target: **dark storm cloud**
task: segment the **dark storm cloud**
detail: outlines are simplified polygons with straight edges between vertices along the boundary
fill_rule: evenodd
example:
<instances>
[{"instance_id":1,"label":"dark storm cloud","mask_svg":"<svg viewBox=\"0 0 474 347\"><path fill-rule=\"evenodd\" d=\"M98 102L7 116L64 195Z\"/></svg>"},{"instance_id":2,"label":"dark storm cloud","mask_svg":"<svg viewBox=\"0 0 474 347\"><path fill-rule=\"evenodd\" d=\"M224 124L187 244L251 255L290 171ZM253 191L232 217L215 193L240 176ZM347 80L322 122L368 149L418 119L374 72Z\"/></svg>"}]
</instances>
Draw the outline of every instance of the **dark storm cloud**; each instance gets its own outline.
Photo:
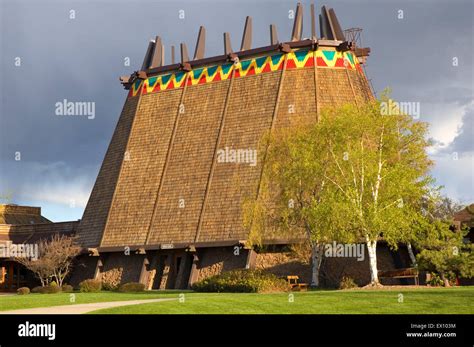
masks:
<instances>
[{"instance_id":1,"label":"dark storm cloud","mask_svg":"<svg viewBox=\"0 0 474 347\"><path fill-rule=\"evenodd\" d=\"M0 193L7 190L17 192L17 202L22 203L31 198L28 193L37 183L51 188L56 184L72 191L79 185L89 193L105 152L126 95L117 78L139 68L149 39L158 34L163 37L169 62L169 45L186 42L192 55L199 24L207 27L206 56L223 54L222 32L230 32L234 50L238 50L245 16L252 15L254 20L254 47L269 44L268 24L277 24L280 40L289 40L292 23L287 12L295 8L296 1L145 1L41 1L1 1L1 63ZM327 5L334 7L343 28L360 27L364 28L362 44L373 49L367 65L368 75L378 93L388 85L392 88L394 97L400 100L465 105L472 101L472 1L347 1L327 1ZM96 114L94 120L81 116L55 116L55 103L61 100L95 102ZM309 37L309 1L304 1L304 36ZM21 152L21 162L14 162L15 152ZM15 57L21 57L21 67L14 66ZM179 19L179 10L185 10L185 20ZM124 66L125 57L130 57L131 66ZM454 56L460 62L456 67L451 64ZM70 10L74 10L76 19L69 19ZM403 11L404 19L398 19L399 10ZM427 116L426 120L436 126L436 122ZM59 167L65 174L56 174ZM33 171L42 169L38 175Z\"/></svg>"}]
</instances>

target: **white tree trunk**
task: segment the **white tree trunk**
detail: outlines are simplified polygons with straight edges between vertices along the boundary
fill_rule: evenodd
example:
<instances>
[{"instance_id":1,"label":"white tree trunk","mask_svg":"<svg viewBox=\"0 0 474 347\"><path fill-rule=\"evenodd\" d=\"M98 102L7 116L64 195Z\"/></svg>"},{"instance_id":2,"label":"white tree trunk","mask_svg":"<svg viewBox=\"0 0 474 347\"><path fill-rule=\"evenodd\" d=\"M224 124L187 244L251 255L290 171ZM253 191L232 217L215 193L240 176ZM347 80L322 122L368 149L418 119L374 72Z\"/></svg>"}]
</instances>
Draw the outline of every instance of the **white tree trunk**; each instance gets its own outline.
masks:
<instances>
[{"instance_id":1,"label":"white tree trunk","mask_svg":"<svg viewBox=\"0 0 474 347\"><path fill-rule=\"evenodd\" d=\"M412 266L416 267L417 265L416 257L415 256L412 247L411 243L408 243L407 246L408 253L411 261L412 262Z\"/></svg>"},{"instance_id":2,"label":"white tree trunk","mask_svg":"<svg viewBox=\"0 0 474 347\"><path fill-rule=\"evenodd\" d=\"M377 242L376 240L370 240L367 236L367 240L366 243L368 251L369 259L370 270L371 280L371 285L379 285L377 262L376 248Z\"/></svg>"},{"instance_id":3,"label":"white tree trunk","mask_svg":"<svg viewBox=\"0 0 474 347\"><path fill-rule=\"evenodd\" d=\"M315 243L317 244L312 245L312 249L311 258L312 258L311 265L312 271L311 282L311 286L314 287L319 287L320 285L319 276L321 263L323 258L323 253L324 245L319 243Z\"/></svg>"}]
</instances>

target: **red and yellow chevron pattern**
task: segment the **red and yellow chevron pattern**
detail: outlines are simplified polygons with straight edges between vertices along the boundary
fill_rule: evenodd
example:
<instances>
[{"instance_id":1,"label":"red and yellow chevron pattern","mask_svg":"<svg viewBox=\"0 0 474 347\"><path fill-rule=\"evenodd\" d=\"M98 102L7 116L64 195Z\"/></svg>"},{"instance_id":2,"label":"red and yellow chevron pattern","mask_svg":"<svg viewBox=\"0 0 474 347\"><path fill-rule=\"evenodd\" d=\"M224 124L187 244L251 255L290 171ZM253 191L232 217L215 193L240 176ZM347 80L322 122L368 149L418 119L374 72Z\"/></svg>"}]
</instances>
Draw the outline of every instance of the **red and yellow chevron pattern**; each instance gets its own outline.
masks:
<instances>
[{"instance_id":1,"label":"red and yellow chevron pattern","mask_svg":"<svg viewBox=\"0 0 474 347\"><path fill-rule=\"evenodd\" d=\"M179 72L151 77L143 81L138 80L133 83L129 92L129 97L137 95L141 91L142 94L148 94L156 92L184 87L185 82L187 86L192 86L235 78L243 77L282 70L285 65L284 62L286 56L286 69L297 69L301 68L314 67L316 62L317 68L338 68L355 69L363 73L356 56L351 51L341 52L334 50L318 50L314 51L306 50L298 50L285 54L281 53L269 56L259 57L241 61L236 63L228 63L221 65L198 68L188 72Z\"/></svg>"}]
</instances>

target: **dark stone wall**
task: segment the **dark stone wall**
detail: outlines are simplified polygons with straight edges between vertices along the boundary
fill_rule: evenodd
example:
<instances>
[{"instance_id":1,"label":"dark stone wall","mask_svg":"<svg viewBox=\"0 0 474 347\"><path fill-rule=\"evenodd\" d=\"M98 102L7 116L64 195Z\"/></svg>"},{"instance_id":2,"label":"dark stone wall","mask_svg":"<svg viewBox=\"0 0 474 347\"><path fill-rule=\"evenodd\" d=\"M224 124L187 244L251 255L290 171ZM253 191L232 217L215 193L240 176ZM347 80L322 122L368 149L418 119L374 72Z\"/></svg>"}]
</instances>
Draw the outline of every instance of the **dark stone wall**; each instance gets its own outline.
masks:
<instances>
[{"instance_id":1,"label":"dark stone wall","mask_svg":"<svg viewBox=\"0 0 474 347\"><path fill-rule=\"evenodd\" d=\"M248 254L248 250L239 247L239 255L234 255L235 247L217 247L215 248L198 249L199 262L197 269L198 272L197 281L227 271L241 268L245 268Z\"/></svg>"},{"instance_id":2,"label":"dark stone wall","mask_svg":"<svg viewBox=\"0 0 474 347\"><path fill-rule=\"evenodd\" d=\"M86 279L90 279L94 277L96 267L99 257L94 257L87 255L81 255L74 261L72 270L71 275L66 282L77 288L80 282Z\"/></svg>"},{"instance_id":3,"label":"dark stone wall","mask_svg":"<svg viewBox=\"0 0 474 347\"><path fill-rule=\"evenodd\" d=\"M105 282L114 286L130 282L139 282L139 279L145 255L140 255L134 254L126 255L122 252L115 253L109 253L103 261L103 266L101 270L100 278Z\"/></svg>"},{"instance_id":4,"label":"dark stone wall","mask_svg":"<svg viewBox=\"0 0 474 347\"><path fill-rule=\"evenodd\" d=\"M310 283L311 277L311 268L309 262L305 262L288 252L266 252L264 253L258 253L256 257L255 269L264 270L274 274L279 277L285 278L289 275L297 275L302 283Z\"/></svg>"},{"instance_id":5,"label":"dark stone wall","mask_svg":"<svg viewBox=\"0 0 474 347\"><path fill-rule=\"evenodd\" d=\"M367 250L364 246L364 261L358 261L357 258L339 258L335 257L331 258L324 258L321 265L320 274L320 279L322 287L337 288L343 276L352 277L359 286L367 285L370 281L369 263ZM307 283L311 283L311 267L309 262L305 262L295 257L290 253L284 253L276 252L274 253L260 253L257 255L256 268L268 271L280 277L285 277L288 275L295 275L299 276L301 282ZM387 245L380 243L377 247L377 261L379 270L390 270L398 268L404 268L410 266L409 256L405 247L401 247L396 251L391 251ZM410 279L384 279L380 281L386 285L414 284L414 280Z\"/></svg>"},{"instance_id":6,"label":"dark stone wall","mask_svg":"<svg viewBox=\"0 0 474 347\"><path fill-rule=\"evenodd\" d=\"M100 277L103 282L115 286L129 282L139 282L144 260L147 256L150 265L146 266L142 280L147 286L150 280L150 288L157 289L186 288L189 279L192 256L182 250L152 251L144 255L132 254L128 256L121 252L100 255L103 265L101 269ZM245 268L249 251L240 247L237 255L233 246L197 249L198 258L196 281L230 270ZM343 276L352 277L359 286L364 286L370 282L370 276L367 250L364 246L364 261L359 261L355 258L324 258L321 267L320 279L323 287L337 288ZM280 277L291 275L299 276L301 282L310 283L311 279L311 268L310 263L297 258L292 253L275 251L273 252L257 253L254 268L265 270ZM377 247L378 270L387 270L410 267L409 257L405 247L401 247L396 251L391 251L387 245L380 243ZM69 283L76 286L81 281L87 278L93 278L97 262L100 257L81 256L77 261ZM386 285L413 284L413 279L382 279L381 283ZM176 257L181 257L181 265L179 271L176 263ZM153 271L153 279L149 276Z\"/></svg>"},{"instance_id":7,"label":"dark stone wall","mask_svg":"<svg viewBox=\"0 0 474 347\"><path fill-rule=\"evenodd\" d=\"M321 282L324 287L338 287L343 276L351 277L360 286L364 286L370 283L369 257L366 246L364 248L364 261L358 261L357 258L339 258L335 257L331 258L324 258L321 268ZM396 254L396 252L392 252L387 245L381 244L377 244L377 262L378 270L391 270L393 269L407 267L408 263L404 258L403 254ZM399 279L382 279L380 283L388 285L398 285L402 283ZM396 261L399 257L400 261L397 265ZM409 257L407 253L405 257Z\"/></svg>"}]
</instances>

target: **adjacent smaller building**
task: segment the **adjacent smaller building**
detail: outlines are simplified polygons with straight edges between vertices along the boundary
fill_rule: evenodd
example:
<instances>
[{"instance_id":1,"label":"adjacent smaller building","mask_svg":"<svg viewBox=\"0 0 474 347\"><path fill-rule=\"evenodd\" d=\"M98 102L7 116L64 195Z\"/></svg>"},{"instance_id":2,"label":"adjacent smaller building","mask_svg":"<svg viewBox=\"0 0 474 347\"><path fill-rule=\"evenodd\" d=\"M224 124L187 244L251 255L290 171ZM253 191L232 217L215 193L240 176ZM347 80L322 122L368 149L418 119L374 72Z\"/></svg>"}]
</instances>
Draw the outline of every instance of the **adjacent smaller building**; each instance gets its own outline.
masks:
<instances>
[{"instance_id":1,"label":"adjacent smaller building","mask_svg":"<svg viewBox=\"0 0 474 347\"><path fill-rule=\"evenodd\" d=\"M11 251L23 248L28 245L33 245L41 239L47 239L57 234L73 235L79 222L79 221L64 222L54 223L42 216L40 207L20 206L13 204L0 204L0 291L14 291L20 287L25 286L32 287L37 285L38 280L33 276L34 275L14 260L15 254Z\"/></svg>"},{"instance_id":2,"label":"adjacent smaller building","mask_svg":"<svg viewBox=\"0 0 474 347\"><path fill-rule=\"evenodd\" d=\"M474 242L474 203L467 206L461 210L455 213L453 217L455 226L459 229L462 228L467 228L470 230L466 236L466 240L467 238L471 243Z\"/></svg>"}]
</instances>

